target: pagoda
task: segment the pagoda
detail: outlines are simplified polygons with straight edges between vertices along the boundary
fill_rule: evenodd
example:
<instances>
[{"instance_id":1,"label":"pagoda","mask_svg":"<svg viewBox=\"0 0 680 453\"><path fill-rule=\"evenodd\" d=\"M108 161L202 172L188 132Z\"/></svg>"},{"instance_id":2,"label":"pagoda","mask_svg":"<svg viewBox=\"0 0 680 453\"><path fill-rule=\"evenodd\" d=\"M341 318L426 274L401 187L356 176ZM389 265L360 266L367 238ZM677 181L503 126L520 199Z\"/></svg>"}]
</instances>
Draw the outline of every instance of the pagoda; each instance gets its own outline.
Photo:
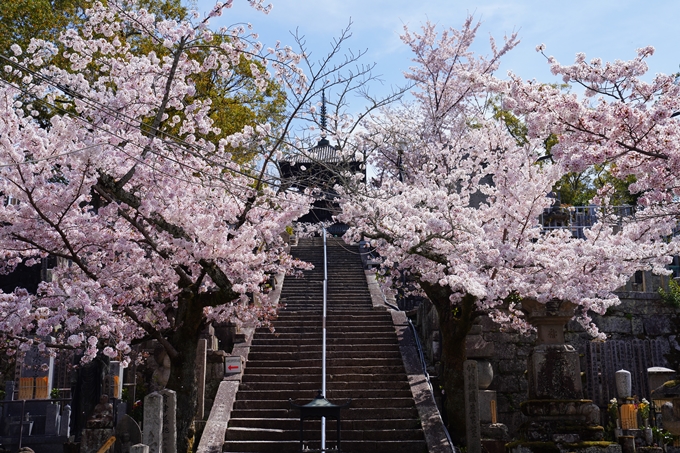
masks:
<instances>
[{"instance_id":1,"label":"pagoda","mask_svg":"<svg viewBox=\"0 0 680 453\"><path fill-rule=\"evenodd\" d=\"M302 192L308 191L315 198L310 212L299 219L299 223L326 223L328 233L339 237L347 231L347 225L335 222L333 217L341 210L336 200L338 196L335 186L343 183L347 175L362 174L365 182L365 163L345 157L339 145L332 145L327 138L326 102L325 93L322 93L321 120L321 136L317 145L306 151L302 151L286 156L278 162L283 187L287 190Z\"/></svg>"}]
</instances>

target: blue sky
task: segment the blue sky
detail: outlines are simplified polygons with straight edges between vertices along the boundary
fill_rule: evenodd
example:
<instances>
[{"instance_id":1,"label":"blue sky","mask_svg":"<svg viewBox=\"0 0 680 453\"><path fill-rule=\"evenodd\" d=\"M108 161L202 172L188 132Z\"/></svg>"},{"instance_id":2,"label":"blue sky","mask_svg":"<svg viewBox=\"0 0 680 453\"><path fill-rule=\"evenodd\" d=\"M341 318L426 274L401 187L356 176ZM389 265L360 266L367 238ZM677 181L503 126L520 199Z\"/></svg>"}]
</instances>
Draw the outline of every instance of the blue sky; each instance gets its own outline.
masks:
<instances>
[{"instance_id":1,"label":"blue sky","mask_svg":"<svg viewBox=\"0 0 680 453\"><path fill-rule=\"evenodd\" d=\"M536 45L546 43L546 53L565 63L572 62L577 52L585 52L588 58L597 57L607 60L634 58L636 48L652 44L657 52L648 62L651 73L672 73L680 70L680 0L574 0L570 1L532 0L273 0L273 11L267 16L252 9L245 0L234 0L234 6L211 25L215 27L241 22L252 23L265 47L279 40L284 44L294 44L290 31L297 29L305 35L313 56L321 57L328 51L330 41L352 20L352 37L347 43L352 50L368 50L364 63L377 63L376 73L381 75L387 86L403 84L403 73L411 63L409 49L398 39L405 23L414 30L428 19L442 27L460 27L468 13L483 22L475 49L486 54L488 50L488 36L493 35L498 41L517 30L522 43L505 58L497 75L503 77L509 69L527 79L555 81L543 56L535 52ZM214 0L193 0L200 11L205 12L214 4ZM378 91L387 89L376 85Z\"/></svg>"}]
</instances>

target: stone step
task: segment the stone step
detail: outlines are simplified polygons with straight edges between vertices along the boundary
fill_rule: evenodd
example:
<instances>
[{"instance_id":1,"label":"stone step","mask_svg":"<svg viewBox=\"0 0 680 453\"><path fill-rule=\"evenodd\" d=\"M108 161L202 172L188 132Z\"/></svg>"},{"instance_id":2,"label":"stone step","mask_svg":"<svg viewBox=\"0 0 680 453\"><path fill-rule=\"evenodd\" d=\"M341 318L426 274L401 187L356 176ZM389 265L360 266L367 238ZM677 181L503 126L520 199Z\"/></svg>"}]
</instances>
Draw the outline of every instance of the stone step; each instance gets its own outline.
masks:
<instances>
[{"instance_id":1,"label":"stone step","mask_svg":"<svg viewBox=\"0 0 680 453\"><path fill-rule=\"evenodd\" d=\"M402 441L398 440L388 441L365 441L349 440L345 442L341 440L341 450L346 452L359 453L427 453L427 446L424 440L420 440ZM287 441L229 441L224 444L223 451L244 453L248 452L271 453L294 453L299 452L300 446L299 440L296 441L291 440ZM310 442L305 444L305 448L314 449L318 450L320 447L319 442ZM334 448L333 444L326 444L327 449Z\"/></svg>"},{"instance_id":2,"label":"stone step","mask_svg":"<svg viewBox=\"0 0 680 453\"><path fill-rule=\"evenodd\" d=\"M266 349L262 349L255 351L251 350L248 359L249 361L272 360L321 360L322 353L319 347L317 350L305 352L297 351L291 352L290 349L286 351L277 352ZM386 359L386 358L398 360L402 360L400 351L396 348L388 351L383 350L377 351L370 349L363 351L352 350L346 351L327 350L327 360L350 359Z\"/></svg>"},{"instance_id":3,"label":"stone step","mask_svg":"<svg viewBox=\"0 0 680 453\"><path fill-rule=\"evenodd\" d=\"M421 424L420 420L416 418L410 419L393 419L389 420L381 419L348 420L341 417L341 437L346 430L374 430L389 429L394 430L421 429ZM298 415L292 418L231 418L229 424L233 427L259 427L268 429L299 430L300 421ZM320 420L316 419L305 420L305 430L316 431L320 430ZM335 420L328 420L326 425L335 430L336 424Z\"/></svg>"},{"instance_id":4,"label":"stone step","mask_svg":"<svg viewBox=\"0 0 680 453\"><path fill-rule=\"evenodd\" d=\"M418 413L415 406L409 407L354 407L354 400L351 407L342 410L342 420L356 420L379 419L384 420L388 424L390 420L399 419L418 419ZM230 415L234 418L291 418L299 420L299 411L293 410L287 401L288 406L284 407L266 408L235 408Z\"/></svg>"},{"instance_id":5,"label":"stone step","mask_svg":"<svg viewBox=\"0 0 680 453\"><path fill-rule=\"evenodd\" d=\"M253 346L258 345L316 345L321 346L321 334L317 337L311 335L304 338L297 336L290 336L284 337L283 335L278 337L273 335L263 338L254 338L252 342ZM368 337L364 338L338 337L327 336L327 345L331 346L336 345L346 345L350 346L370 344L383 345L387 344L398 345L396 335L392 338L387 337L377 338L372 338Z\"/></svg>"},{"instance_id":6,"label":"stone step","mask_svg":"<svg viewBox=\"0 0 680 453\"><path fill-rule=\"evenodd\" d=\"M327 307L336 310L348 312L359 312L372 309L371 303L367 301L360 304L350 304L342 303L344 304L334 303L327 305ZM284 304L283 310L289 309L301 312L310 312L322 310L322 300L315 301L317 302L306 304L299 303L291 304Z\"/></svg>"},{"instance_id":7,"label":"stone step","mask_svg":"<svg viewBox=\"0 0 680 453\"><path fill-rule=\"evenodd\" d=\"M385 344L375 344L365 343L363 344L327 344L327 354L350 354L356 352L358 356L363 356L367 353L374 353L378 354L399 351L398 344L391 343ZM250 354L267 353L267 352L276 353L316 353L321 354L321 344L300 344L292 347L288 344L277 344L269 344L251 345Z\"/></svg>"},{"instance_id":8,"label":"stone step","mask_svg":"<svg viewBox=\"0 0 680 453\"><path fill-rule=\"evenodd\" d=\"M321 381L320 370L318 370L318 375L313 373L296 375L281 373L279 369L274 372L265 373L263 369L257 369L257 373L247 371L250 369L246 365L246 374L245 372L241 382L319 382L318 388L320 388ZM327 381L329 388L333 382L365 382L388 381L406 381L406 374L403 372L396 374L377 374L355 373L334 373L327 375Z\"/></svg>"},{"instance_id":9,"label":"stone step","mask_svg":"<svg viewBox=\"0 0 680 453\"><path fill-rule=\"evenodd\" d=\"M368 310L360 312L355 312L351 315L346 313L340 313L336 311L327 311L327 323L333 323L337 324L350 323L365 324L376 323L380 324L388 322L391 323L391 315L384 310L380 309ZM322 321L322 313L320 308L318 311L309 311L301 312L293 310L283 310L279 312L278 318L273 321L276 323L313 323Z\"/></svg>"},{"instance_id":10,"label":"stone step","mask_svg":"<svg viewBox=\"0 0 680 453\"><path fill-rule=\"evenodd\" d=\"M351 312L343 312L339 310L331 309L327 307L327 321L365 321L363 322L384 320L389 314L385 308L375 308L371 306ZM322 306L319 306L317 310L313 311L306 310L302 313L287 307L283 310L279 311L277 321L302 320L313 321L322 317Z\"/></svg>"},{"instance_id":11,"label":"stone step","mask_svg":"<svg viewBox=\"0 0 680 453\"><path fill-rule=\"evenodd\" d=\"M227 430L226 437L227 442L236 440L237 441L295 440L299 441L300 435L299 422L297 427L288 429L253 427L248 426L242 427L231 427ZM341 424L341 446L345 441L358 440L381 441L410 440L420 440L424 439L422 429L376 429L342 430ZM314 441L320 437L320 428L312 430L311 423L309 427L305 426L304 441ZM327 423L327 440L334 442L337 435L337 426L335 420L329 420Z\"/></svg>"},{"instance_id":12,"label":"stone step","mask_svg":"<svg viewBox=\"0 0 680 453\"><path fill-rule=\"evenodd\" d=\"M374 365L363 367L341 366L336 366L332 365L327 367L327 375L344 374L377 375L394 375L405 376L403 365L395 366L389 366ZM318 375L321 367L280 367L276 366L264 367L260 367L249 362L246 367L254 373L283 376L284 375Z\"/></svg>"},{"instance_id":13,"label":"stone step","mask_svg":"<svg viewBox=\"0 0 680 453\"><path fill-rule=\"evenodd\" d=\"M251 346L250 355L250 360L269 360L316 359L321 359L322 348L320 344L309 344L296 347L284 347L289 345L281 345L278 347L275 345L255 345ZM375 357L400 358L398 345L392 344L387 344L377 345L378 349L369 348L370 344L366 342L362 344L327 344L326 353L329 358L364 358Z\"/></svg>"},{"instance_id":14,"label":"stone step","mask_svg":"<svg viewBox=\"0 0 680 453\"><path fill-rule=\"evenodd\" d=\"M393 334L395 330L393 325L369 325L365 324L361 325L353 325L351 324L343 326L338 323L334 324L327 323L326 328L327 334L372 333L377 333L377 332ZM265 335L290 333L295 334L318 334L322 332L322 325L314 325L311 323L302 326L298 325L283 325L276 323L274 333L268 329L264 328L257 329L256 334L263 334Z\"/></svg>"},{"instance_id":15,"label":"stone step","mask_svg":"<svg viewBox=\"0 0 680 453\"><path fill-rule=\"evenodd\" d=\"M404 397L402 398L364 398L352 399L351 407L355 409L378 409L382 408L401 409L406 409L415 408L413 398ZM271 409L291 409L290 403L287 398L274 400L244 400L238 399L238 394L234 404L234 410L247 409L260 409L264 410ZM306 398L298 400L293 400L295 404L301 405L306 404L312 400L313 396L310 398ZM335 404L345 404L349 398L338 400L331 398L329 400ZM346 418L352 420L351 412ZM401 418L407 417L403 415Z\"/></svg>"},{"instance_id":16,"label":"stone step","mask_svg":"<svg viewBox=\"0 0 680 453\"><path fill-rule=\"evenodd\" d=\"M326 328L327 332L372 331L370 332L380 331L394 333L395 329L392 323L385 320L377 320L373 321L369 320L360 321L356 320L341 321L337 320L332 320L327 318ZM319 320L309 320L305 321L295 320L290 320L276 321L273 327L275 332L284 333L282 332L305 333L311 332L316 333L322 332L322 322L320 318ZM268 334L273 332L268 328L264 327L256 329L256 334Z\"/></svg>"},{"instance_id":17,"label":"stone step","mask_svg":"<svg viewBox=\"0 0 680 453\"><path fill-rule=\"evenodd\" d=\"M357 399L380 398L388 399L391 398L413 398L410 389L399 390L391 389L367 389L357 385L353 388L345 389L327 388L326 398L330 400L340 400L345 401L349 399L357 400ZM237 394L237 400L269 400L271 401L279 399L301 401L307 399L310 401L316 396L316 392L307 390L296 390L284 391L275 389L267 390L247 390L240 388Z\"/></svg>"},{"instance_id":18,"label":"stone step","mask_svg":"<svg viewBox=\"0 0 680 453\"><path fill-rule=\"evenodd\" d=\"M336 358L327 360L327 369L358 368L363 370L372 367L393 367L397 370L403 370L403 363L401 358ZM248 367L254 371L260 368L279 368L286 369L313 368L321 368L322 364L321 356L317 359L285 360L249 360Z\"/></svg>"},{"instance_id":19,"label":"stone step","mask_svg":"<svg viewBox=\"0 0 680 453\"><path fill-rule=\"evenodd\" d=\"M292 391L301 391L308 392L307 395L314 396L321 385L319 377L319 381L309 381L301 382L297 381L287 382L283 381L269 382L243 382L240 384L239 391L247 390L262 391L278 390L283 392ZM393 391L402 390L410 390L409 383L402 380L390 381L381 380L383 381L348 381L344 382L340 381L334 381L327 384L327 391L332 392L340 390L356 389L359 385L362 390L389 390Z\"/></svg>"},{"instance_id":20,"label":"stone step","mask_svg":"<svg viewBox=\"0 0 680 453\"><path fill-rule=\"evenodd\" d=\"M387 339L397 339L393 328L391 332L344 332L336 330L331 331L327 329L327 339L343 339L345 338L357 340L366 339L370 340ZM322 332L320 330L316 332L310 332L302 334L295 332L263 332L253 339L254 340L266 339L270 337L276 339L300 338L307 340L312 340L317 339L321 345Z\"/></svg>"}]
</instances>

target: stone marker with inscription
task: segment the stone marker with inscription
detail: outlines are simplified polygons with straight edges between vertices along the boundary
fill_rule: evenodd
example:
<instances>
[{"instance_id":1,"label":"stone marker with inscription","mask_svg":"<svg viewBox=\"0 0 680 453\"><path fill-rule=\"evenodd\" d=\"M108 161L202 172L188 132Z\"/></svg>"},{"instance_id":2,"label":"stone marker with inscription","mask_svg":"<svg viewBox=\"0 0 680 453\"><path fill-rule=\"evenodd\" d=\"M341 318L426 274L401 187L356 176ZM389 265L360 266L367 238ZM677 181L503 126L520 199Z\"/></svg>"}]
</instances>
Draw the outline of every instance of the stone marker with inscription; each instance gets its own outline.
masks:
<instances>
[{"instance_id":1,"label":"stone marker with inscription","mask_svg":"<svg viewBox=\"0 0 680 453\"><path fill-rule=\"evenodd\" d=\"M144 402L143 427L143 443L148 446L148 453L165 453L162 449L163 421L163 396L157 392L153 392L145 397Z\"/></svg>"},{"instance_id":2,"label":"stone marker with inscription","mask_svg":"<svg viewBox=\"0 0 680 453\"><path fill-rule=\"evenodd\" d=\"M196 417L200 420L204 420L205 404L206 369L207 339L200 339L198 344L196 357L198 393L197 398L197 412Z\"/></svg>"},{"instance_id":3,"label":"stone marker with inscription","mask_svg":"<svg viewBox=\"0 0 680 453\"><path fill-rule=\"evenodd\" d=\"M163 389L158 393L162 395L163 400L162 421L162 449L163 453L177 453L177 438L176 415L176 407L177 405L176 392L168 389Z\"/></svg>"},{"instance_id":4,"label":"stone marker with inscription","mask_svg":"<svg viewBox=\"0 0 680 453\"><path fill-rule=\"evenodd\" d=\"M468 453L481 453L481 437L480 416L478 394L478 373L477 362L473 360L466 360L464 363L464 380L465 402L465 409L467 422L466 425L467 449Z\"/></svg>"}]
</instances>

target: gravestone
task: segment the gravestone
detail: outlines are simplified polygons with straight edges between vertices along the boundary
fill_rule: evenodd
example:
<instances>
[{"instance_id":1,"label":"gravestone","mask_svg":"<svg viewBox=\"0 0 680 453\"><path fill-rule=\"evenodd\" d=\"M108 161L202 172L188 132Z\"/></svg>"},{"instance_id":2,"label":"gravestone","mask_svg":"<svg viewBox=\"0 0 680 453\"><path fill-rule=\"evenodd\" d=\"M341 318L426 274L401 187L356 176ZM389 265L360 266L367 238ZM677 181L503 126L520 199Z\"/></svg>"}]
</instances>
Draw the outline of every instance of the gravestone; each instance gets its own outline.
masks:
<instances>
[{"instance_id":1,"label":"gravestone","mask_svg":"<svg viewBox=\"0 0 680 453\"><path fill-rule=\"evenodd\" d=\"M631 373L626 370L620 370L615 373L615 378L618 397L622 399L630 398L632 395L632 384Z\"/></svg>"},{"instance_id":2,"label":"gravestone","mask_svg":"<svg viewBox=\"0 0 680 453\"><path fill-rule=\"evenodd\" d=\"M133 446L141 443L142 439L141 431L139 426L133 418L126 414L122 416L115 429L116 443L114 449L114 453L130 453Z\"/></svg>"},{"instance_id":3,"label":"gravestone","mask_svg":"<svg viewBox=\"0 0 680 453\"><path fill-rule=\"evenodd\" d=\"M148 446L149 453L165 453L162 449L163 423L163 396L157 392L153 392L145 397L144 402L143 427L143 443Z\"/></svg>"},{"instance_id":4,"label":"gravestone","mask_svg":"<svg viewBox=\"0 0 680 453\"><path fill-rule=\"evenodd\" d=\"M205 396L206 374L207 339L199 339L196 357L198 393L197 410L196 418L200 420L204 420L205 404Z\"/></svg>"},{"instance_id":5,"label":"gravestone","mask_svg":"<svg viewBox=\"0 0 680 453\"><path fill-rule=\"evenodd\" d=\"M61 420L59 430L59 436L70 437L70 427L71 409L71 405L67 405L62 409Z\"/></svg>"},{"instance_id":6,"label":"gravestone","mask_svg":"<svg viewBox=\"0 0 680 453\"><path fill-rule=\"evenodd\" d=\"M466 424L467 449L468 453L481 453L480 411L478 397L478 373L477 362L473 360L466 360L464 363L464 379L465 407L467 423Z\"/></svg>"},{"instance_id":7,"label":"gravestone","mask_svg":"<svg viewBox=\"0 0 680 453\"><path fill-rule=\"evenodd\" d=\"M177 445L176 408L176 392L168 389L164 389L158 393L160 393L163 399L162 422L162 445L163 453L177 453Z\"/></svg>"},{"instance_id":8,"label":"gravestone","mask_svg":"<svg viewBox=\"0 0 680 453\"><path fill-rule=\"evenodd\" d=\"M60 417L59 412L60 408L58 404L47 404L46 408L45 429L45 436L54 436L59 435L59 429Z\"/></svg>"},{"instance_id":9,"label":"gravestone","mask_svg":"<svg viewBox=\"0 0 680 453\"><path fill-rule=\"evenodd\" d=\"M5 381L5 401L10 401L14 399L14 395L15 385L14 381Z\"/></svg>"}]
</instances>

